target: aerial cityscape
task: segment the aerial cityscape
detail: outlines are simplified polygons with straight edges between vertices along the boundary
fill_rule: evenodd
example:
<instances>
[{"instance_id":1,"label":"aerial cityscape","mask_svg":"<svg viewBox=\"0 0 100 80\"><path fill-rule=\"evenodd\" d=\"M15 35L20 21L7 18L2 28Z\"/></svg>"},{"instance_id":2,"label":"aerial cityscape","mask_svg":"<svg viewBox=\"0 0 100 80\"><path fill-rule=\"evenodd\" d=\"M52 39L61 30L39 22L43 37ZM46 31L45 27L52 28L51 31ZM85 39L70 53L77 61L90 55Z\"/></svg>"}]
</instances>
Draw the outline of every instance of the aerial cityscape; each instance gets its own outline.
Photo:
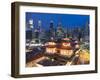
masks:
<instances>
[{"instance_id":1,"label":"aerial cityscape","mask_svg":"<svg viewBox=\"0 0 100 80\"><path fill-rule=\"evenodd\" d=\"M90 50L89 46L90 44L90 40L89 36L90 36L89 32L90 28L89 23L89 15L84 15L66 14L41 13L26 12L26 47L26 67L37 67L54 66L59 66L76 65L85 65L90 63Z\"/></svg>"}]
</instances>

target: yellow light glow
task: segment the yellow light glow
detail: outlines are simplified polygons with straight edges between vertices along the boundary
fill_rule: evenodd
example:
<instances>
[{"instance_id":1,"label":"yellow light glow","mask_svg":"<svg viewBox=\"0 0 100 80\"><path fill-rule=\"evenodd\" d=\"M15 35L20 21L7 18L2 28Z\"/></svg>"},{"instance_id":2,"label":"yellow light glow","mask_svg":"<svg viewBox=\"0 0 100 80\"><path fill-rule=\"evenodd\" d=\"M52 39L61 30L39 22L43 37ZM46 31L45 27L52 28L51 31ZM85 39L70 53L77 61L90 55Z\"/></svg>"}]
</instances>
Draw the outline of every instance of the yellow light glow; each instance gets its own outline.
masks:
<instances>
[{"instance_id":1,"label":"yellow light glow","mask_svg":"<svg viewBox=\"0 0 100 80\"><path fill-rule=\"evenodd\" d=\"M56 43L54 42L48 42L48 45L56 45Z\"/></svg>"},{"instance_id":2,"label":"yellow light glow","mask_svg":"<svg viewBox=\"0 0 100 80\"><path fill-rule=\"evenodd\" d=\"M70 43L63 43L62 45L66 47L71 46Z\"/></svg>"},{"instance_id":3,"label":"yellow light glow","mask_svg":"<svg viewBox=\"0 0 100 80\"><path fill-rule=\"evenodd\" d=\"M81 47L77 44L76 46L75 44L75 48L79 48Z\"/></svg>"},{"instance_id":4,"label":"yellow light glow","mask_svg":"<svg viewBox=\"0 0 100 80\"><path fill-rule=\"evenodd\" d=\"M84 50L80 53L79 59L80 57L80 61L85 62L83 63L88 62L89 62L90 58L90 55L88 51Z\"/></svg>"},{"instance_id":5,"label":"yellow light glow","mask_svg":"<svg viewBox=\"0 0 100 80\"><path fill-rule=\"evenodd\" d=\"M69 57L73 54L73 50L67 50L61 49L60 52L61 55L64 55Z\"/></svg>"},{"instance_id":6,"label":"yellow light glow","mask_svg":"<svg viewBox=\"0 0 100 80\"><path fill-rule=\"evenodd\" d=\"M49 53L56 53L56 48L46 48L46 52Z\"/></svg>"}]
</instances>

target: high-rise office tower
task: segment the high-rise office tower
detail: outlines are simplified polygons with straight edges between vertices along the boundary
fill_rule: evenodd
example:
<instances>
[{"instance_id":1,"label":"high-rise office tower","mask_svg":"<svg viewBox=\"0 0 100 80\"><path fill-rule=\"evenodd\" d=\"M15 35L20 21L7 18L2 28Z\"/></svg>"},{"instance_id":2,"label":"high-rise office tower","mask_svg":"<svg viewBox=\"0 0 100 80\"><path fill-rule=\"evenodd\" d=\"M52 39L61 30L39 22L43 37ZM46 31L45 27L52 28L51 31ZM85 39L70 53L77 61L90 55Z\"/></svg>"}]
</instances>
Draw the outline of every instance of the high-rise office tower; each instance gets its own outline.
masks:
<instances>
[{"instance_id":1,"label":"high-rise office tower","mask_svg":"<svg viewBox=\"0 0 100 80\"><path fill-rule=\"evenodd\" d=\"M33 19L30 19L28 23L30 28L34 28Z\"/></svg>"},{"instance_id":2,"label":"high-rise office tower","mask_svg":"<svg viewBox=\"0 0 100 80\"><path fill-rule=\"evenodd\" d=\"M55 38L55 33L54 24L52 20L50 22L49 32L49 36L50 40L51 38Z\"/></svg>"},{"instance_id":3,"label":"high-rise office tower","mask_svg":"<svg viewBox=\"0 0 100 80\"><path fill-rule=\"evenodd\" d=\"M33 33L34 35L33 30L34 26L33 21L33 19L29 19L26 23L27 23L26 26L26 39L28 40L32 40L33 38Z\"/></svg>"},{"instance_id":4,"label":"high-rise office tower","mask_svg":"<svg viewBox=\"0 0 100 80\"><path fill-rule=\"evenodd\" d=\"M56 30L57 39L65 38L64 37L64 31L61 24L62 23L58 23L57 32Z\"/></svg>"}]
</instances>

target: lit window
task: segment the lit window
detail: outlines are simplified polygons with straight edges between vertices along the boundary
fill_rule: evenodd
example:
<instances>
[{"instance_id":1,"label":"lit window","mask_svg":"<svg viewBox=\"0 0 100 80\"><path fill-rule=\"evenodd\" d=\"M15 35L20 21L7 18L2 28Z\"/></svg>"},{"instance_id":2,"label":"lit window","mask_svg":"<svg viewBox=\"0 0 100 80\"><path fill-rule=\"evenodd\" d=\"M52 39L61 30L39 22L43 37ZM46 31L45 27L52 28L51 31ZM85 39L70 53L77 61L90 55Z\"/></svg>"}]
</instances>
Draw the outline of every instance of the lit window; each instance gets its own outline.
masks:
<instances>
[{"instance_id":1,"label":"lit window","mask_svg":"<svg viewBox=\"0 0 100 80\"><path fill-rule=\"evenodd\" d=\"M46 52L49 53L56 53L56 48L46 48Z\"/></svg>"},{"instance_id":2,"label":"lit window","mask_svg":"<svg viewBox=\"0 0 100 80\"><path fill-rule=\"evenodd\" d=\"M56 45L56 43L52 42L47 43L50 45Z\"/></svg>"}]
</instances>

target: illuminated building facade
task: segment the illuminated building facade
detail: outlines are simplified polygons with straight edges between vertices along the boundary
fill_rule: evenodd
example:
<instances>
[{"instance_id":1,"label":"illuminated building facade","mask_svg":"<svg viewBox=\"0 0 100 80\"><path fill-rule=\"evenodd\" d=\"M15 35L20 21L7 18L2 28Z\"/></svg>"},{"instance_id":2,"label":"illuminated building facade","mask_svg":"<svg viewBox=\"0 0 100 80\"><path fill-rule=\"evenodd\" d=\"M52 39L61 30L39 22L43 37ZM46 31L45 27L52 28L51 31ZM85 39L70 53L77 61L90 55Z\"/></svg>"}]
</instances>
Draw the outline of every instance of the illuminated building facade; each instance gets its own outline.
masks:
<instances>
[{"instance_id":1,"label":"illuminated building facade","mask_svg":"<svg viewBox=\"0 0 100 80\"><path fill-rule=\"evenodd\" d=\"M62 40L61 43L56 43L55 41L51 41L47 43L46 48L46 53L49 54L57 54L63 56L65 56L69 58L73 55L73 50L70 42L68 42L64 40Z\"/></svg>"}]
</instances>

